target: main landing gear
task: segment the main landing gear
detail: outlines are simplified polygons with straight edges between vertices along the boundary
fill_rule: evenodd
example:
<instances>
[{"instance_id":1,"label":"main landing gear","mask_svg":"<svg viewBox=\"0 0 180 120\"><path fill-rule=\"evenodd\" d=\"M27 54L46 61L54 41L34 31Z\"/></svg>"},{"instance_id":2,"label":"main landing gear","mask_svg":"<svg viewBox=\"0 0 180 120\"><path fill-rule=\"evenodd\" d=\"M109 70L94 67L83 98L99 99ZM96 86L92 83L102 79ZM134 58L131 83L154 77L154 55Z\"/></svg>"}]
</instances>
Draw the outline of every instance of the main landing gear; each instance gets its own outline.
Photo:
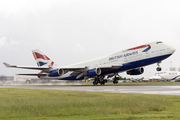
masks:
<instances>
[{"instance_id":1,"label":"main landing gear","mask_svg":"<svg viewBox=\"0 0 180 120\"><path fill-rule=\"evenodd\" d=\"M115 84L117 84L118 83L119 77L115 75L113 82Z\"/></svg>"},{"instance_id":2,"label":"main landing gear","mask_svg":"<svg viewBox=\"0 0 180 120\"><path fill-rule=\"evenodd\" d=\"M162 69L160 66L161 61L157 63L158 67L156 69L157 71L161 71Z\"/></svg>"},{"instance_id":3,"label":"main landing gear","mask_svg":"<svg viewBox=\"0 0 180 120\"><path fill-rule=\"evenodd\" d=\"M101 85L105 85L103 84L107 83L107 79L104 79L104 76L99 76L95 77L95 78L93 82L93 85L97 85L99 82Z\"/></svg>"}]
</instances>

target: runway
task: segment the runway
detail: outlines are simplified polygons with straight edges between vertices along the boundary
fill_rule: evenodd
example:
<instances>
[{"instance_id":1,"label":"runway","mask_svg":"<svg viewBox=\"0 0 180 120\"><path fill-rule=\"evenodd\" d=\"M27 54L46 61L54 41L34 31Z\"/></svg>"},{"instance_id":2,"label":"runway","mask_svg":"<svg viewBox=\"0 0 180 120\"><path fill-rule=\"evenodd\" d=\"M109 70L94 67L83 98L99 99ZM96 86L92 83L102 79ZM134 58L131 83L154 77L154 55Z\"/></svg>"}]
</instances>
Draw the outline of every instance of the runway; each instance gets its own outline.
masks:
<instances>
[{"instance_id":1,"label":"runway","mask_svg":"<svg viewBox=\"0 0 180 120\"><path fill-rule=\"evenodd\" d=\"M131 93L148 94L156 94L173 95L180 95L180 85L106 85L102 86L98 85L99 86L83 85L2 85L0 88L16 88L33 89L44 89L61 90L66 90L83 91L88 91L103 92L107 92L124 93Z\"/></svg>"}]
</instances>

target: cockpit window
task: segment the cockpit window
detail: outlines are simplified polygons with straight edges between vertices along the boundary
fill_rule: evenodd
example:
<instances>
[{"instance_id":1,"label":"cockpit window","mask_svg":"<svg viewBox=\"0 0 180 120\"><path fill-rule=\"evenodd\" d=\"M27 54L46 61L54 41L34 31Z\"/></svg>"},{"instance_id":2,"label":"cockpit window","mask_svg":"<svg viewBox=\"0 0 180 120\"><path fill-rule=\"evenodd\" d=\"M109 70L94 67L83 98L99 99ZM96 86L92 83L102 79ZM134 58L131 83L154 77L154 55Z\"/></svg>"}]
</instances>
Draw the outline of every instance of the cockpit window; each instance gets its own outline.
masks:
<instances>
[{"instance_id":1,"label":"cockpit window","mask_svg":"<svg viewBox=\"0 0 180 120\"><path fill-rule=\"evenodd\" d=\"M160 41L158 42L155 43L158 44L163 43Z\"/></svg>"}]
</instances>

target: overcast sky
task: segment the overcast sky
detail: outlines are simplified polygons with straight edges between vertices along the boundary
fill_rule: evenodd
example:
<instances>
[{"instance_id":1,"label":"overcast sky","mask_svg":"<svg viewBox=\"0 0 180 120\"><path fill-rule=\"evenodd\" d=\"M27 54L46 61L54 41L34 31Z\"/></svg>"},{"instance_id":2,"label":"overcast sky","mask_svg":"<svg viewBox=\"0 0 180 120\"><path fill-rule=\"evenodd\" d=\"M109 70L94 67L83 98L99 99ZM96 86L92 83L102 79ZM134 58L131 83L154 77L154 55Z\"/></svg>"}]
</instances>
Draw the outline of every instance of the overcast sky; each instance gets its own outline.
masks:
<instances>
[{"instance_id":1,"label":"overcast sky","mask_svg":"<svg viewBox=\"0 0 180 120\"><path fill-rule=\"evenodd\" d=\"M91 59L109 54L116 51L148 43L153 41L160 40L176 48L176 52L170 57L162 62L161 67L162 65L163 70L168 70L170 66L180 67L180 60L179 56L180 52L180 0L0 0L0 71L0 75L14 75L17 73L35 73L40 71L13 69L7 68L1 63L5 62L17 65L26 65L35 66L36 63L31 52L34 49L39 49L59 65L62 66ZM156 67L156 65L153 65L145 67L145 73L139 77L143 76L148 77L154 75ZM127 77L126 73L121 73L122 77Z\"/></svg>"}]
</instances>

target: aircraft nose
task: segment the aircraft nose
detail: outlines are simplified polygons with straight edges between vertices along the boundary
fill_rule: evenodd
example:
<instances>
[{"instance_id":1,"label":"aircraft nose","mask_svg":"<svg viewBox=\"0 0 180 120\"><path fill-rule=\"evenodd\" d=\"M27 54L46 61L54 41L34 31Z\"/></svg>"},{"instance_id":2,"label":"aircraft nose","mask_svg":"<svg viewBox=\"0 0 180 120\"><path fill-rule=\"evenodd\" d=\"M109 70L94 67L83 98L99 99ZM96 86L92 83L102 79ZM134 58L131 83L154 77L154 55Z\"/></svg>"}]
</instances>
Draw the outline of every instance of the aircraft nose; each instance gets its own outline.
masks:
<instances>
[{"instance_id":1,"label":"aircraft nose","mask_svg":"<svg viewBox=\"0 0 180 120\"><path fill-rule=\"evenodd\" d=\"M160 76L163 80L164 79L167 77L166 74L160 74Z\"/></svg>"},{"instance_id":2,"label":"aircraft nose","mask_svg":"<svg viewBox=\"0 0 180 120\"><path fill-rule=\"evenodd\" d=\"M169 48L171 49L171 54L172 54L177 50L173 47Z\"/></svg>"},{"instance_id":3,"label":"aircraft nose","mask_svg":"<svg viewBox=\"0 0 180 120\"><path fill-rule=\"evenodd\" d=\"M158 75L162 78L164 78L164 74L162 74Z\"/></svg>"}]
</instances>

